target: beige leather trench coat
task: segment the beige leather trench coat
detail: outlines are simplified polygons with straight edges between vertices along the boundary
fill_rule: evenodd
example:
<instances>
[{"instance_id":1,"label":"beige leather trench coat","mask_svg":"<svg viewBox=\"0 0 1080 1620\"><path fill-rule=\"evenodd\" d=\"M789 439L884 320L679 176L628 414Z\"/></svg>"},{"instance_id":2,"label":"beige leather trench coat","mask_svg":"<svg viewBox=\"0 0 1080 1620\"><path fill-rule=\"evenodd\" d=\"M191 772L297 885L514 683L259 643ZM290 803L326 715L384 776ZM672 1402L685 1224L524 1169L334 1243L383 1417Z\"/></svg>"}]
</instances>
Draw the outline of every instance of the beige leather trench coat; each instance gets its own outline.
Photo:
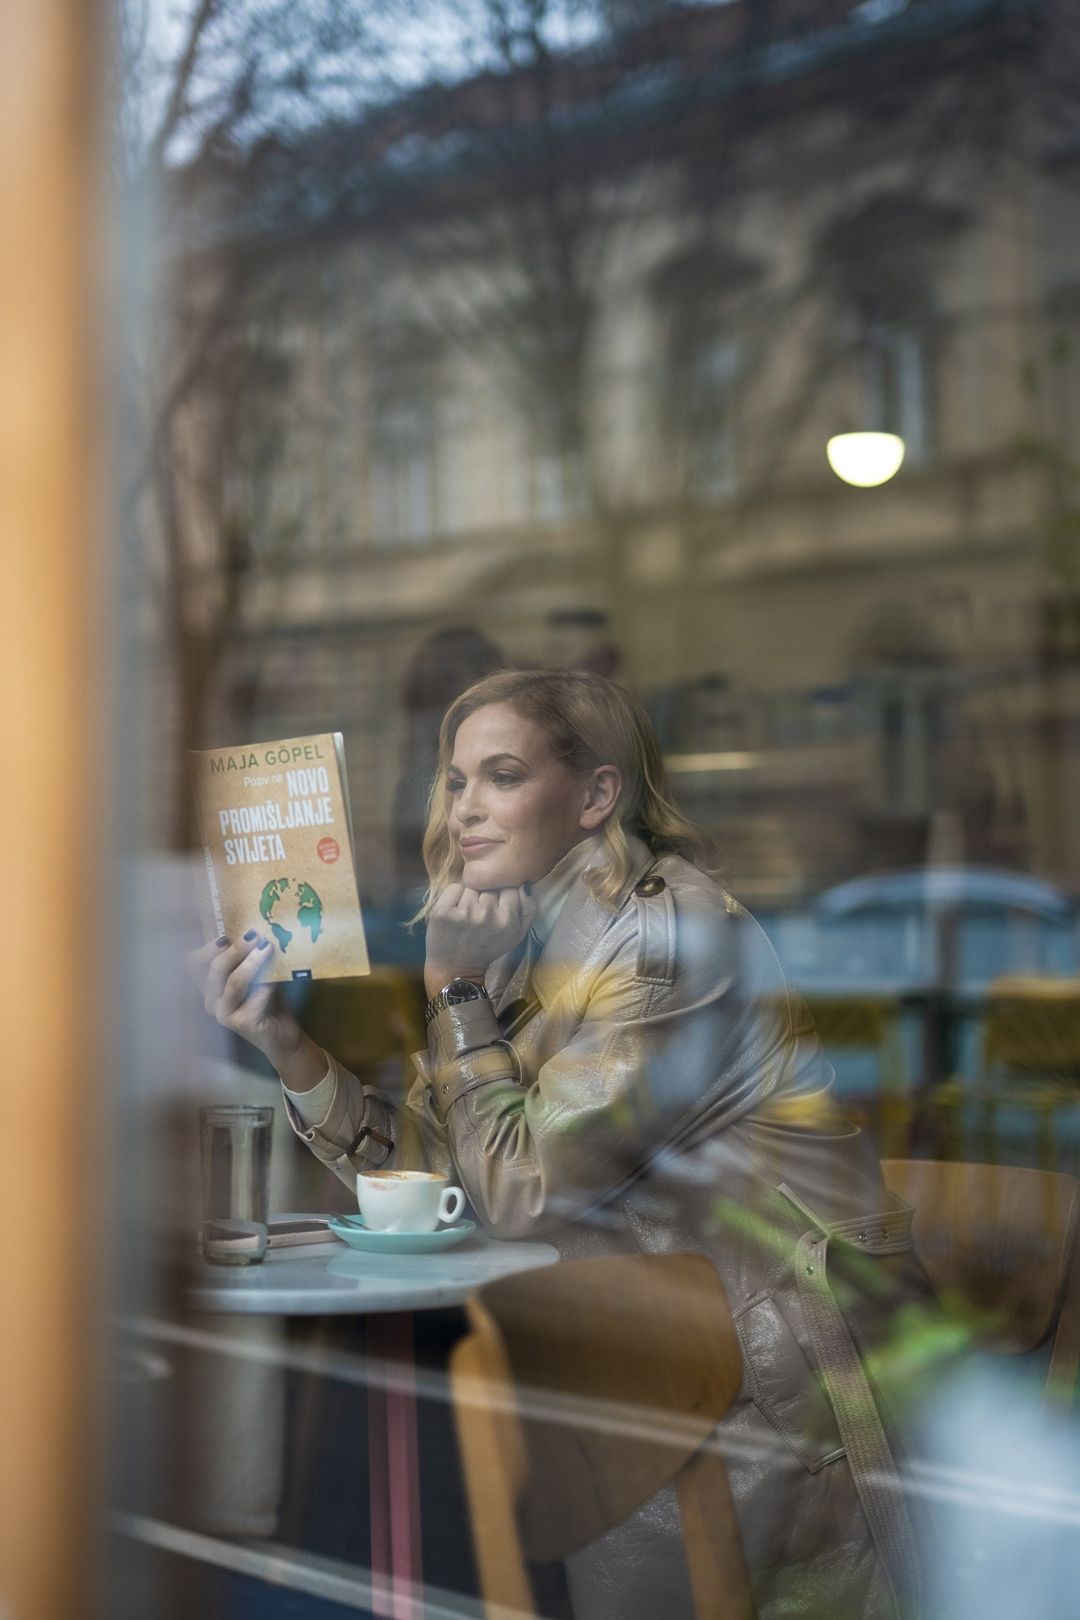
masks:
<instances>
[{"instance_id":1,"label":"beige leather trench coat","mask_svg":"<svg viewBox=\"0 0 1080 1620\"><path fill-rule=\"evenodd\" d=\"M931 1290L910 1243L911 1210L887 1194L875 1156L861 1133L837 1115L830 1096L832 1074L760 928L713 880L676 855L654 855L635 841L633 869L612 910L598 904L579 875L537 959L497 961L487 976L492 999L443 1010L434 1021L405 1105L397 1107L340 1069L329 1116L313 1130L289 1107L294 1130L352 1187L356 1170L378 1164L448 1171L464 1187L484 1227L503 1239L542 1235L568 1257L618 1251L700 1251L711 1257L723 1279L744 1352L744 1384L720 1431L760 1615L861 1620L917 1612L918 1560L912 1518L900 1481L902 1419L886 1377L898 1319L932 1307ZM658 1499L635 1523L570 1562L571 1590L579 1620L689 1614L671 1502ZM393 1140L391 1153L371 1141L365 1127Z\"/></svg>"}]
</instances>

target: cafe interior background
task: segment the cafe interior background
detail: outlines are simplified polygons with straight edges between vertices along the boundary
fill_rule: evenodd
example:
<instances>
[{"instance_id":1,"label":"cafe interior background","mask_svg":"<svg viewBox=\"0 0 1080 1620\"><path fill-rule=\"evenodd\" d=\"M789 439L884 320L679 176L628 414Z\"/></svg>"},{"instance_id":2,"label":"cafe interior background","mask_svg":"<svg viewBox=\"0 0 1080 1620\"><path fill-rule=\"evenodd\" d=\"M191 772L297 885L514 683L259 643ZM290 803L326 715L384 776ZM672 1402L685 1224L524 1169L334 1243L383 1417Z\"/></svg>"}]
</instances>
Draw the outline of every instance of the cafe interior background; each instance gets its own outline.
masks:
<instances>
[{"instance_id":1,"label":"cafe interior background","mask_svg":"<svg viewBox=\"0 0 1080 1620\"><path fill-rule=\"evenodd\" d=\"M727 887L759 917L818 1021L846 1106L893 1156L962 1158L1077 1172L1080 1159L1080 106L1080 18L1066 0L739 0L720 5L641 0L146 1L78 8L53 1L28 69L80 87L77 149L61 146L58 211L90 184L66 307L99 310L78 377L55 374L81 405L82 438L53 447L54 465L90 467L96 494L69 523L97 571L80 632L106 676L88 685L66 665L72 697L94 709L77 746L86 769L110 968L68 965L69 987L101 1012L91 1133L107 1145L108 1192L79 1170L110 1236L94 1252L116 1332L84 1314L112 1382L103 1432L80 1441L80 1468L108 1467L111 1533L97 1579L108 1615L188 1613L240 1600L278 1614L254 1576L197 1570L209 1495L191 1437L209 1378L178 1305L198 1170L190 1122L199 1101L274 1099L267 1074L205 1021L178 962L195 929L186 751L336 730L344 734L360 884L375 974L309 993L310 1027L365 1076L399 1089L421 1038L420 941L401 926L418 903L420 817L440 713L460 689L498 663L588 668L621 680L646 702L682 804L718 838ZM340 1187L280 1128L273 1144L276 1207L340 1208ZM29 1595L11 1616L76 1612ZM312 1554L349 1563L340 1526ZM53 1105L76 1095L70 1042ZM300 1510L278 1536L305 1548Z\"/></svg>"}]
</instances>

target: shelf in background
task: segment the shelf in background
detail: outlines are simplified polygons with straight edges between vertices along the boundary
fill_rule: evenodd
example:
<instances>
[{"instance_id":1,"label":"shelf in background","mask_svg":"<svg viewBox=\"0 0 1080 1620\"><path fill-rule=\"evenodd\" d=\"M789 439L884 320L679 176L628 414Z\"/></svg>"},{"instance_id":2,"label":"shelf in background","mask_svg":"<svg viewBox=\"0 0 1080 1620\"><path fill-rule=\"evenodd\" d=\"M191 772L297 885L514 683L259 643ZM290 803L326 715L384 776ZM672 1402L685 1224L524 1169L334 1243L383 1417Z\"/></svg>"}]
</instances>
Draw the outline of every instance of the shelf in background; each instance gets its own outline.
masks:
<instances>
[{"instance_id":1,"label":"shelf in background","mask_svg":"<svg viewBox=\"0 0 1080 1620\"><path fill-rule=\"evenodd\" d=\"M750 777L764 784L779 786L791 785L860 783L866 780L874 765L876 744L868 739L845 739L758 750L736 750L667 754L665 762L670 774L681 777L728 776Z\"/></svg>"}]
</instances>

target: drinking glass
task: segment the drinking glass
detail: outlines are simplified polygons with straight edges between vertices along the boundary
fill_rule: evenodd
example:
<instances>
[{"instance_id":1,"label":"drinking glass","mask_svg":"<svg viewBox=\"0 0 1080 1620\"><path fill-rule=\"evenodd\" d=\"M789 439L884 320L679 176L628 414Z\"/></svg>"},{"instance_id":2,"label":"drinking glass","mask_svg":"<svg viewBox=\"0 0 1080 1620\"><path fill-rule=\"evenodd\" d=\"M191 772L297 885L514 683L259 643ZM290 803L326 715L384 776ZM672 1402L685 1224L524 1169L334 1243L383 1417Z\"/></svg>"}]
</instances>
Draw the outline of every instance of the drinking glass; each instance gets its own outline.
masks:
<instances>
[{"instance_id":1,"label":"drinking glass","mask_svg":"<svg viewBox=\"0 0 1080 1620\"><path fill-rule=\"evenodd\" d=\"M204 1258L215 1264L246 1265L262 1262L267 1248L267 1217L273 1108L268 1106L224 1105L200 1109L203 1212L201 1232Z\"/></svg>"}]
</instances>

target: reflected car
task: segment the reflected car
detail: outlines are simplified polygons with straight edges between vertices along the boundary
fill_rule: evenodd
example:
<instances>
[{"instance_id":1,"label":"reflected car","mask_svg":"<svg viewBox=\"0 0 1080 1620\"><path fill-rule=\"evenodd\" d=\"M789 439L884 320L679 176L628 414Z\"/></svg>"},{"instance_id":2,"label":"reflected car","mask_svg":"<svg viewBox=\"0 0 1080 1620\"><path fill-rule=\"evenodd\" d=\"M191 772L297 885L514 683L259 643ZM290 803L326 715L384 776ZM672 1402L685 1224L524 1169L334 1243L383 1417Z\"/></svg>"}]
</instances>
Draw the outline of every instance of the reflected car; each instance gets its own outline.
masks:
<instances>
[{"instance_id":1,"label":"reflected car","mask_svg":"<svg viewBox=\"0 0 1080 1620\"><path fill-rule=\"evenodd\" d=\"M1080 972L1080 908L1075 897L1045 880L1010 871L991 868L950 866L884 872L850 880L822 893L808 908L771 918L768 927L792 981L808 988L893 991L935 985L977 993L1002 974L1066 975Z\"/></svg>"}]
</instances>

